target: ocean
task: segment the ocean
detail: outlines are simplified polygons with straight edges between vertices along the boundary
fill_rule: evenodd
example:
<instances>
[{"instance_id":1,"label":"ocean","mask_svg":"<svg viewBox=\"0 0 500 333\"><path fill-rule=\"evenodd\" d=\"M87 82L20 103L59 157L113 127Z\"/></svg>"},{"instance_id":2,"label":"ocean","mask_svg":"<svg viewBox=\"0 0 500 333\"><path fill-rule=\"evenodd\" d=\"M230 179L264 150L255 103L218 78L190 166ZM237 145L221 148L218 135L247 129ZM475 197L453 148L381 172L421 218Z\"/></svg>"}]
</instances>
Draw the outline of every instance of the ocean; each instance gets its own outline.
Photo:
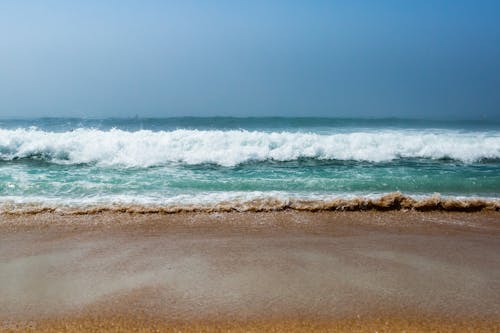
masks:
<instances>
[{"instance_id":1,"label":"ocean","mask_svg":"<svg viewBox=\"0 0 500 333\"><path fill-rule=\"evenodd\" d=\"M51 118L12 120L0 120L0 211L5 212L42 209L65 211L102 208L140 207L147 209L195 210L222 207L226 210L267 210L293 208L339 208L338 200L372 201L395 192L412 200L431 197L458 200L500 200L500 123L484 121L440 121L385 119L276 118L198 118L184 117L159 119L101 119Z\"/></svg>"}]
</instances>

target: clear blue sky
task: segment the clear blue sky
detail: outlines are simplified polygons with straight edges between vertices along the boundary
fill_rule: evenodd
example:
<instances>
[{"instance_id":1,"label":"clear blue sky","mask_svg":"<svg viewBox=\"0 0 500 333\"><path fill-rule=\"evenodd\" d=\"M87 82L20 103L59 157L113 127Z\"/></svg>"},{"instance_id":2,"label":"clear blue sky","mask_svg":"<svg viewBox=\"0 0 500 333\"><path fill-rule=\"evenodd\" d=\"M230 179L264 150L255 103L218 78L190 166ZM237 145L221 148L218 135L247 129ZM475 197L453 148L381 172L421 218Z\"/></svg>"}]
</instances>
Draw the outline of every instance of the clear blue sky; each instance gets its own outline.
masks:
<instances>
[{"instance_id":1,"label":"clear blue sky","mask_svg":"<svg viewBox=\"0 0 500 333\"><path fill-rule=\"evenodd\" d=\"M81 117L143 116L156 117L181 116L256 116L275 115L286 116L472 118L500 119L500 1L425 0L417 1L293 1L200 1L125 1L50 1L0 1L0 117L76 116Z\"/></svg>"}]
</instances>

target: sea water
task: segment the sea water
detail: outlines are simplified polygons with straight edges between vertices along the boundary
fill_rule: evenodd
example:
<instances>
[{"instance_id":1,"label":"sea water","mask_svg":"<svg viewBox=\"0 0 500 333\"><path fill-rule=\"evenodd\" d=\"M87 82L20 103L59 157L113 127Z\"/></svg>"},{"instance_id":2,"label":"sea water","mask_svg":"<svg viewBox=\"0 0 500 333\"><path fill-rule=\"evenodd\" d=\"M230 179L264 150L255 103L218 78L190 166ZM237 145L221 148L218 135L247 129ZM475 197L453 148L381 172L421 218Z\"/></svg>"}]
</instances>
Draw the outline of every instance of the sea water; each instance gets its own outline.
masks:
<instances>
[{"instance_id":1,"label":"sea water","mask_svg":"<svg viewBox=\"0 0 500 333\"><path fill-rule=\"evenodd\" d=\"M0 207L4 211L25 206L80 207L105 205L202 206L223 204L237 208L243 203L263 200L282 203L290 200L325 201L334 198L375 197L397 191L411 197L423 197L436 194L454 198L480 198L497 200L500 196L500 123L481 121L440 121L381 119L284 118L196 118L185 117L158 119L99 119L54 118L12 120L0 120Z\"/></svg>"}]
</instances>

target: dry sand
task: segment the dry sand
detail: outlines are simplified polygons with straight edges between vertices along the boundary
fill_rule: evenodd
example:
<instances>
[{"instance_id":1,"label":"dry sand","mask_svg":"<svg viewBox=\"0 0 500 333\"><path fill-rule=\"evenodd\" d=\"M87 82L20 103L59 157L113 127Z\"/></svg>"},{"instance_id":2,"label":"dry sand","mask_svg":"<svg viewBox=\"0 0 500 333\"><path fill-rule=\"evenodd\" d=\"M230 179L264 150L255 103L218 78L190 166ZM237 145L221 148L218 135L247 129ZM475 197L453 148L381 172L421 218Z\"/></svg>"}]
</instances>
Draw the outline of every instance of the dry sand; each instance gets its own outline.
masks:
<instances>
[{"instance_id":1,"label":"dry sand","mask_svg":"<svg viewBox=\"0 0 500 333\"><path fill-rule=\"evenodd\" d=\"M106 213L76 216L54 214L16 215L0 215L0 330L73 331L229 331L465 331L500 331L500 212L455 213L443 212L305 212L283 211L262 213L234 213L128 214Z\"/></svg>"}]
</instances>

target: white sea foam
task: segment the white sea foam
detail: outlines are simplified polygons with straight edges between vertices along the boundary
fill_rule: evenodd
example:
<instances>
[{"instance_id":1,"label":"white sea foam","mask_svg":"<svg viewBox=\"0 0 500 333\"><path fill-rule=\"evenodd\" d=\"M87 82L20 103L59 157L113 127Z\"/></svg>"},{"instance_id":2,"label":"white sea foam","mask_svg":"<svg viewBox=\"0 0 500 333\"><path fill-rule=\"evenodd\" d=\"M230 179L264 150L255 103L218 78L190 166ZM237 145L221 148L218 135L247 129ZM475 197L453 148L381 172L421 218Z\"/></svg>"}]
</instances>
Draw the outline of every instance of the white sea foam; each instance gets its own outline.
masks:
<instances>
[{"instance_id":1,"label":"white sea foam","mask_svg":"<svg viewBox=\"0 0 500 333\"><path fill-rule=\"evenodd\" d=\"M145 130L131 132L115 129L105 131L94 129L83 128L65 132L49 132L31 128L29 129L0 129L0 159L5 160L36 157L49 160L56 163L94 163L105 166L117 165L131 167L145 167L178 162L188 164L212 163L224 166L234 166L243 162L268 160L287 161L303 158L381 162L401 158L425 158L436 159L449 158L468 163L484 159L500 159L500 132L463 132L448 130L391 130L325 134L294 132L270 132L235 130L226 131L212 130L208 131L196 130L155 131Z\"/></svg>"}]
</instances>

